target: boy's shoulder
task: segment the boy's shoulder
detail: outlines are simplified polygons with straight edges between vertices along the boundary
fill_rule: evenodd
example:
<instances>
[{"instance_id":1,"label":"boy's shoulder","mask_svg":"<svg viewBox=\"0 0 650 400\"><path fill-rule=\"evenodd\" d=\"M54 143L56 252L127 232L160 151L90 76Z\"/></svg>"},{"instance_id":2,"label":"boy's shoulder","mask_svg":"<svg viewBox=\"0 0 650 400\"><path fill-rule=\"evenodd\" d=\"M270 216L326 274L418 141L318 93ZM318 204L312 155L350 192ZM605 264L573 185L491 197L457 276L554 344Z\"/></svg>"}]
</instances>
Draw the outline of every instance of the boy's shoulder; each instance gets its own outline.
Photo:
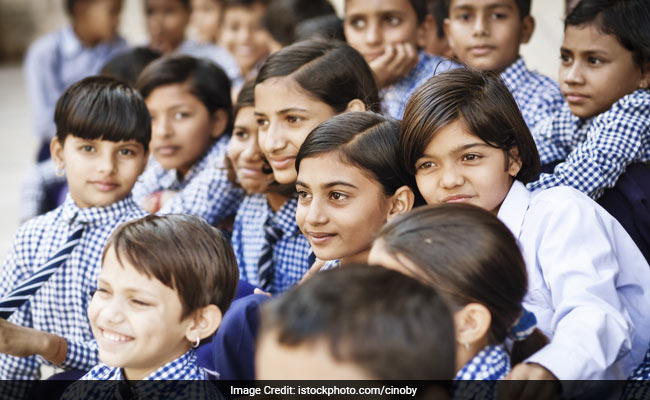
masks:
<instances>
[{"instance_id":1,"label":"boy's shoulder","mask_svg":"<svg viewBox=\"0 0 650 400\"><path fill-rule=\"evenodd\" d=\"M529 69L522 57L520 57L501 73L501 77L509 88L515 92L521 89L532 88L539 95L557 100L561 102L562 98L561 92L558 83L551 78L539 72Z\"/></svg>"},{"instance_id":2,"label":"boy's shoulder","mask_svg":"<svg viewBox=\"0 0 650 400\"><path fill-rule=\"evenodd\" d=\"M43 62L47 58L53 58L56 54L60 52L65 43L71 41L74 37L71 26L67 26L45 34L39 37L33 42L29 46L26 56L26 61L33 60L38 60L38 62Z\"/></svg>"},{"instance_id":3,"label":"boy's shoulder","mask_svg":"<svg viewBox=\"0 0 650 400\"><path fill-rule=\"evenodd\" d=\"M650 90L646 89L639 89L631 93L626 95L618 100L606 111L596 116L595 120L599 121L616 122L622 118L630 118L646 126L650 126Z\"/></svg>"}]
</instances>

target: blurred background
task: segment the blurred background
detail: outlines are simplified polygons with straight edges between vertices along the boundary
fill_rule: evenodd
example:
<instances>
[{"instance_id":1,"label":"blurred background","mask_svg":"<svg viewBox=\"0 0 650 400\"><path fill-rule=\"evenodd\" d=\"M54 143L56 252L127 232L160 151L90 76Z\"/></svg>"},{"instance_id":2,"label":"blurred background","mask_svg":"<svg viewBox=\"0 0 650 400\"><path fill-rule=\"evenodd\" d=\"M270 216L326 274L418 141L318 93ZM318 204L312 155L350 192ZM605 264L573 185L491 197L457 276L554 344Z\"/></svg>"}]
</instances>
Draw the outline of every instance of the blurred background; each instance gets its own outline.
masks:
<instances>
[{"instance_id":1,"label":"blurred background","mask_svg":"<svg viewBox=\"0 0 650 400\"><path fill-rule=\"evenodd\" d=\"M0 158L0 179L4 188L0 197L0 257L3 261L9 249L15 232L19 225L18 208L21 183L29 167L33 165L38 144L32 135L30 115L22 71L22 59L30 43L38 37L67 24L67 17L64 11L64 0L0 0L0 149L4 150ZM562 22L565 0L534 0L531 14L536 18L536 30L530 43L522 48L522 53L529 67L556 79L559 62L559 49L562 39ZM124 0L120 29L122 36L132 45L145 44L147 40L144 19L144 8L142 0ZM331 0L336 9L342 14L343 0Z\"/></svg>"}]
</instances>

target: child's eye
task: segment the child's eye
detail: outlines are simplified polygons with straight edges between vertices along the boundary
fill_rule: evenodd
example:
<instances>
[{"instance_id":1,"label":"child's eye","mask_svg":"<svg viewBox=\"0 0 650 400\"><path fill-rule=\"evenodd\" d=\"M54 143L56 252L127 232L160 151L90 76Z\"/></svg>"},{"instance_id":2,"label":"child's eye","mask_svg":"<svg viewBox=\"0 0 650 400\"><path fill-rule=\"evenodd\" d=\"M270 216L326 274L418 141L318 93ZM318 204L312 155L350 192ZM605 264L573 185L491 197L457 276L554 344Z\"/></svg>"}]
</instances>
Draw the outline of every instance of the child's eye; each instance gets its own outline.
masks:
<instances>
[{"instance_id":1,"label":"child's eye","mask_svg":"<svg viewBox=\"0 0 650 400\"><path fill-rule=\"evenodd\" d=\"M333 200L344 200L348 198L348 196L342 193L338 192L331 192L330 194L330 198Z\"/></svg>"},{"instance_id":2,"label":"child's eye","mask_svg":"<svg viewBox=\"0 0 650 400\"><path fill-rule=\"evenodd\" d=\"M83 145L79 148L84 152L91 152L95 151L95 148L93 146L89 145Z\"/></svg>"},{"instance_id":3,"label":"child's eye","mask_svg":"<svg viewBox=\"0 0 650 400\"><path fill-rule=\"evenodd\" d=\"M174 115L174 119L178 119L177 120L186 118L190 116L190 114L186 112L176 112Z\"/></svg>"},{"instance_id":4,"label":"child's eye","mask_svg":"<svg viewBox=\"0 0 650 400\"><path fill-rule=\"evenodd\" d=\"M468 21L471 17L472 16L468 13L458 13L460 14L456 14L456 19L462 21Z\"/></svg>"},{"instance_id":5,"label":"child's eye","mask_svg":"<svg viewBox=\"0 0 650 400\"><path fill-rule=\"evenodd\" d=\"M261 129L265 128L269 125L269 121L265 119L257 119L256 121L258 125L259 128Z\"/></svg>"},{"instance_id":6,"label":"child's eye","mask_svg":"<svg viewBox=\"0 0 650 400\"><path fill-rule=\"evenodd\" d=\"M561 62L566 64L571 62L571 57L569 55L565 54L561 54L560 56Z\"/></svg>"},{"instance_id":7,"label":"child's eye","mask_svg":"<svg viewBox=\"0 0 650 400\"><path fill-rule=\"evenodd\" d=\"M493 13L492 16L493 19L498 20L504 19L507 18L507 15L503 13Z\"/></svg>"},{"instance_id":8,"label":"child's eye","mask_svg":"<svg viewBox=\"0 0 650 400\"><path fill-rule=\"evenodd\" d=\"M110 294L109 291L103 288L97 288L91 292L91 297L100 296L104 297Z\"/></svg>"},{"instance_id":9,"label":"child's eye","mask_svg":"<svg viewBox=\"0 0 650 400\"><path fill-rule=\"evenodd\" d=\"M401 18L394 16L389 16L386 18L386 22L390 25L392 26L396 26L398 25L402 22Z\"/></svg>"},{"instance_id":10,"label":"child's eye","mask_svg":"<svg viewBox=\"0 0 650 400\"><path fill-rule=\"evenodd\" d=\"M434 167L434 163L430 161L426 161L421 163L416 166L416 169L420 170L424 170L429 169Z\"/></svg>"},{"instance_id":11,"label":"child's eye","mask_svg":"<svg viewBox=\"0 0 650 400\"><path fill-rule=\"evenodd\" d=\"M480 159L482 157L479 155L470 153L463 156L462 159L464 161L475 161Z\"/></svg>"},{"instance_id":12,"label":"child's eye","mask_svg":"<svg viewBox=\"0 0 650 400\"><path fill-rule=\"evenodd\" d=\"M136 299L131 299L131 303L137 306L144 307L150 306L152 304Z\"/></svg>"},{"instance_id":13,"label":"child's eye","mask_svg":"<svg viewBox=\"0 0 650 400\"><path fill-rule=\"evenodd\" d=\"M134 151L130 149L120 149L119 152L120 155L125 156L131 156L136 154L135 151Z\"/></svg>"},{"instance_id":14,"label":"child's eye","mask_svg":"<svg viewBox=\"0 0 650 400\"><path fill-rule=\"evenodd\" d=\"M287 122L291 124L297 123L302 121L303 120L301 117L293 116L287 116L286 119Z\"/></svg>"},{"instance_id":15,"label":"child's eye","mask_svg":"<svg viewBox=\"0 0 650 400\"><path fill-rule=\"evenodd\" d=\"M306 191L297 189L297 194L299 199L302 200L307 200L311 198L311 195L307 192Z\"/></svg>"},{"instance_id":16,"label":"child's eye","mask_svg":"<svg viewBox=\"0 0 650 400\"><path fill-rule=\"evenodd\" d=\"M358 29L362 29L366 27L366 21L360 18L356 18L351 20L350 21L349 23L353 28Z\"/></svg>"},{"instance_id":17,"label":"child's eye","mask_svg":"<svg viewBox=\"0 0 650 400\"><path fill-rule=\"evenodd\" d=\"M245 140L249 138L249 136L250 136L248 132L241 130L237 131L236 130L233 134L239 139L241 140Z\"/></svg>"},{"instance_id":18,"label":"child's eye","mask_svg":"<svg viewBox=\"0 0 650 400\"><path fill-rule=\"evenodd\" d=\"M592 65L597 65L602 64L603 60L599 58L593 57L589 57L588 59L588 63Z\"/></svg>"}]
</instances>

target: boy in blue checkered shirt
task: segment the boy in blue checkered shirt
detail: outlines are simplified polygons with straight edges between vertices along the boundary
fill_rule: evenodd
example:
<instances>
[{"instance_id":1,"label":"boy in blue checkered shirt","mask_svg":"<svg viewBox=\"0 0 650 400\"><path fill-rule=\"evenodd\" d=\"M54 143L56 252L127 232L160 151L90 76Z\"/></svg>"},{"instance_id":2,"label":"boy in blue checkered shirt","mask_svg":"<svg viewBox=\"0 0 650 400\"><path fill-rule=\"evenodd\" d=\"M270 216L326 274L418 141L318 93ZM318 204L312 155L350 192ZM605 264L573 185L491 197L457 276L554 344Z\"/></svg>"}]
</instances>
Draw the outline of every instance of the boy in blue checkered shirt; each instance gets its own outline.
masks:
<instances>
[{"instance_id":1,"label":"boy in blue checkered shirt","mask_svg":"<svg viewBox=\"0 0 650 400\"><path fill-rule=\"evenodd\" d=\"M72 85L57 102L55 117L57 135L51 142L51 154L57 170L66 174L69 192L64 204L52 211L27 222L19 229L0 276L0 296L5 296L20 283L29 278L59 250L73 231L84 228L80 241L72 250L68 258L29 300L21 306L6 320L0 319L0 379L37 380L41 364L54 365L64 369L89 370L97 363L97 348L85 313L99 273L99 262L103 247L110 234L119 224L146 215L130 198L131 189L146 163L150 133L150 119L144 101L138 93L123 83L106 77L90 77ZM27 395L29 389L4 385L3 392L14 399Z\"/></svg>"},{"instance_id":2,"label":"boy in blue checkered shirt","mask_svg":"<svg viewBox=\"0 0 650 400\"><path fill-rule=\"evenodd\" d=\"M567 102L559 112L539 125L533 132L542 163L551 166L559 162L551 174L542 174L538 180L529 184L528 189L548 188L561 185L571 186L598 200L606 189L613 187L630 164L650 162L650 49L650 4L645 0L582 0L567 17L565 23L565 35L561 50L561 65L559 71L562 92Z\"/></svg>"},{"instance_id":3,"label":"boy in blue checkered shirt","mask_svg":"<svg viewBox=\"0 0 650 400\"><path fill-rule=\"evenodd\" d=\"M519 54L520 46L528 42L534 31L535 21L530 14L531 0L504 0L497 2L481 0L445 0L448 7L448 17L445 21L445 30L450 46L460 61L473 68L484 71L491 71L500 75L505 82L516 101L528 126L532 129L542 120L556 112L563 103L562 95L557 84L551 79L538 73L530 71Z\"/></svg>"},{"instance_id":4,"label":"boy in blue checkered shirt","mask_svg":"<svg viewBox=\"0 0 650 400\"><path fill-rule=\"evenodd\" d=\"M141 398L216 398L217 394L210 384L201 385L187 382L171 385L142 385L132 381L147 380L208 380L207 374L198 364L195 349L201 341L214 333L235 295L239 275L236 260L230 243L219 231L197 217L186 215L159 216L151 215L120 226L108 241L102 256L102 269L98 279L97 288L88 308L88 318L98 345L101 363L84 376L81 380L110 380L131 381L125 386ZM79 383L67 390L66 398L112 399L117 385L96 385Z\"/></svg>"}]
</instances>

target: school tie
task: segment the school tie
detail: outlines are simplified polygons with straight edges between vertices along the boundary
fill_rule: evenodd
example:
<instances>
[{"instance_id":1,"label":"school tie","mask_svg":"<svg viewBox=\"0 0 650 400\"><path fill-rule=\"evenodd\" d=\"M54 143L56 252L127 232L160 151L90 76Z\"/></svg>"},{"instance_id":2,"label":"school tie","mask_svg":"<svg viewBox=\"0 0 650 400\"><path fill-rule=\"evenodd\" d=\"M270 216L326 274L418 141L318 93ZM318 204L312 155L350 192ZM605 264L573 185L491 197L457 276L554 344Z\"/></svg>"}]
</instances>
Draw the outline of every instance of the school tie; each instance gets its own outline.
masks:
<instances>
[{"instance_id":1,"label":"school tie","mask_svg":"<svg viewBox=\"0 0 650 400\"><path fill-rule=\"evenodd\" d=\"M282 238L283 231L279 228L272 226L272 214L269 215L263 226L264 236L264 242L258 264L258 284L260 288L266 291L270 291L272 281L274 276L273 253L274 245Z\"/></svg>"},{"instance_id":2,"label":"school tie","mask_svg":"<svg viewBox=\"0 0 650 400\"><path fill-rule=\"evenodd\" d=\"M43 265L38 269L27 279L21 283L4 297L0 302L0 318L7 319L11 316L13 312L21 306L33 296L39 289L67 259L75 246L79 243L83 230L83 226L79 226L69 237L62 247Z\"/></svg>"}]
</instances>

